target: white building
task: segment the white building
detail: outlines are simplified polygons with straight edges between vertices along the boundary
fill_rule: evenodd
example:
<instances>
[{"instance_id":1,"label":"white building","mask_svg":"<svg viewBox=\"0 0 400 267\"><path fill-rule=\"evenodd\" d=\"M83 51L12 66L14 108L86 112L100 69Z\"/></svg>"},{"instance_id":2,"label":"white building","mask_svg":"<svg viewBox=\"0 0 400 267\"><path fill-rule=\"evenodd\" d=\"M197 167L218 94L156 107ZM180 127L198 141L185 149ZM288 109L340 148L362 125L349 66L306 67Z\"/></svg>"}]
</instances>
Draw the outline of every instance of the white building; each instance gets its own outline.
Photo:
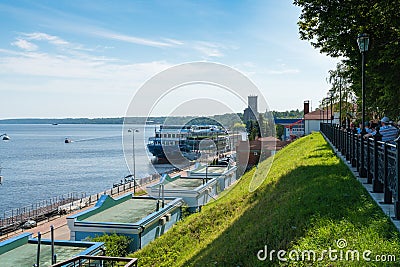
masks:
<instances>
[{"instance_id":1,"label":"white building","mask_svg":"<svg viewBox=\"0 0 400 267\"><path fill-rule=\"evenodd\" d=\"M312 112L308 113L304 115L304 125L305 135L309 134L313 132L320 131L320 123L322 122L326 122L330 123L331 121L331 114L330 110L321 110L319 109ZM339 115L338 113L334 113L334 118L332 122L333 123L337 124L339 120L338 119Z\"/></svg>"}]
</instances>

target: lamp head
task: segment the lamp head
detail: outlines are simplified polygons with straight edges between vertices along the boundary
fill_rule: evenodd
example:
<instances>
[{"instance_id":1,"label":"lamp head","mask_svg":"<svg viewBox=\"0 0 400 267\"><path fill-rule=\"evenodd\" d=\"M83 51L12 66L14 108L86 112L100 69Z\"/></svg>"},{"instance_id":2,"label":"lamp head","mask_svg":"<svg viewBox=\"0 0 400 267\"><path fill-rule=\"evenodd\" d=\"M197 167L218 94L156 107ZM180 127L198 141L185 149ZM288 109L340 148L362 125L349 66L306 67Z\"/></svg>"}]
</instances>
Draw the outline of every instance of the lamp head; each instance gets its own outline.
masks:
<instances>
[{"instance_id":1,"label":"lamp head","mask_svg":"<svg viewBox=\"0 0 400 267\"><path fill-rule=\"evenodd\" d=\"M357 42L359 47L360 52L362 53L368 51L369 43L369 35L365 33L361 33L363 34L359 34L357 38Z\"/></svg>"}]
</instances>

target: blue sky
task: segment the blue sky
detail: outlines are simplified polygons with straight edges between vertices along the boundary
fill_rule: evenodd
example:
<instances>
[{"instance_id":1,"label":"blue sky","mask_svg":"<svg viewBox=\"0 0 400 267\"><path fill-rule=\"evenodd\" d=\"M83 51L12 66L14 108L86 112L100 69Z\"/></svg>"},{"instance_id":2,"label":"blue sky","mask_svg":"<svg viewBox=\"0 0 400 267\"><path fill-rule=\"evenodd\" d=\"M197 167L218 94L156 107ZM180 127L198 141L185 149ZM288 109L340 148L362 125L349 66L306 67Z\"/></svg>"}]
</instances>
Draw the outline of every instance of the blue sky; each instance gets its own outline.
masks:
<instances>
[{"instance_id":1,"label":"blue sky","mask_svg":"<svg viewBox=\"0 0 400 267\"><path fill-rule=\"evenodd\" d=\"M61 0L55 1L29 1L12 0L0 2L0 21L1 25L0 46L0 119L37 117L52 118L75 117L119 117L124 116L130 101L138 89L146 80L169 67L186 62L199 61L217 62L233 67L248 76L260 89L272 110L302 109L303 100L311 100L313 108L317 107L318 101L324 97L329 88L326 79L328 70L335 67L337 61L321 54L305 41L299 40L297 24L300 9L292 5L292 1L281 0L249 1L94 1ZM157 115L162 116L162 107Z\"/></svg>"}]
</instances>

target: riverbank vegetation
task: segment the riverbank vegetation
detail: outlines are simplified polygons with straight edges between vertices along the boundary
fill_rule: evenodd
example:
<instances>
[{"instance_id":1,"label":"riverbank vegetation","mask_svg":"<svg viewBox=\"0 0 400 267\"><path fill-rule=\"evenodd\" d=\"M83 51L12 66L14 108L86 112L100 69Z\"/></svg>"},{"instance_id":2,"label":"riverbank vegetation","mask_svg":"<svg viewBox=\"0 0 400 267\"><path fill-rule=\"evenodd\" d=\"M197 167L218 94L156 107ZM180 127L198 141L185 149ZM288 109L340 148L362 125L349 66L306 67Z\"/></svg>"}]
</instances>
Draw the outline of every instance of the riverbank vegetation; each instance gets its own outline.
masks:
<instances>
[{"instance_id":1,"label":"riverbank vegetation","mask_svg":"<svg viewBox=\"0 0 400 267\"><path fill-rule=\"evenodd\" d=\"M249 185L256 169L246 173L236 185L217 200L204 207L201 212L188 216L162 236L131 256L139 258L139 266L270 266L283 265L310 266L317 263L321 266L382 266L379 262L364 262L363 251L371 251L367 258L374 260L376 255L394 255L400 258L400 236L394 226L344 164L339 160L319 133L315 133L295 141L277 153L268 176L260 187L252 193L249 192ZM311 257L305 261L295 261L281 262L276 255L278 250L293 251L315 251L315 260ZM343 255L334 261L322 251L331 249L345 254L348 250L360 252L358 260L346 261ZM261 175L267 175L264 171L272 159L268 159L258 166ZM270 259L269 253L275 250Z\"/></svg>"}]
</instances>

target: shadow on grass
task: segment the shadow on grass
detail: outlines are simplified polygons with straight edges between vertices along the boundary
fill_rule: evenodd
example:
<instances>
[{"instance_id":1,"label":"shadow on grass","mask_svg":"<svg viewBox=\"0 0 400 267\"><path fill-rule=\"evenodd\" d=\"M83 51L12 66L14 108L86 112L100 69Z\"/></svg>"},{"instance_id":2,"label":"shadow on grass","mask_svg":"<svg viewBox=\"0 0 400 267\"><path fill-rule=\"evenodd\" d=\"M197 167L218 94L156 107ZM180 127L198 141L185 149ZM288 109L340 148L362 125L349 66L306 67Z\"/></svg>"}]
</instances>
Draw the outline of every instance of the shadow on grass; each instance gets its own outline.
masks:
<instances>
[{"instance_id":1,"label":"shadow on grass","mask_svg":"<svg viewBox=\"0 0 400 267\"><path fill-rule=\"evenodd\" d=\"M234 223L203 249L187 261L183 266L275 266L279 264L276 259L276 252L274 261L258 261L257 252L268 246L269 251L273 249L277 251L281 249L288 250L300 240L309 234L318 222L331 222L338 225L345 221L355 227L353 230L343 230L343 233L330 233L325 236L329 239L320 244L322 249L328 249L328 246L334 247L335 241L340 238L346 238L346 234L353 235L352 231L359 231L361 235L373 224L375 234L381 237L388 238L397 237L397 231L387 219L382 220L383 214L372 201L365 190L353 177L346 167L340 163L328 165L301 166L283 176L274 184L270 183L260 188L243 199L249 208ZM325 146L316 150L327 150ZM376 223L377 218L380 218L380 222ZM223 205L230 205L229 202Z\"/></svg>"}]
</instances>

